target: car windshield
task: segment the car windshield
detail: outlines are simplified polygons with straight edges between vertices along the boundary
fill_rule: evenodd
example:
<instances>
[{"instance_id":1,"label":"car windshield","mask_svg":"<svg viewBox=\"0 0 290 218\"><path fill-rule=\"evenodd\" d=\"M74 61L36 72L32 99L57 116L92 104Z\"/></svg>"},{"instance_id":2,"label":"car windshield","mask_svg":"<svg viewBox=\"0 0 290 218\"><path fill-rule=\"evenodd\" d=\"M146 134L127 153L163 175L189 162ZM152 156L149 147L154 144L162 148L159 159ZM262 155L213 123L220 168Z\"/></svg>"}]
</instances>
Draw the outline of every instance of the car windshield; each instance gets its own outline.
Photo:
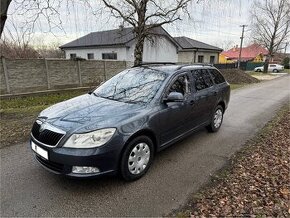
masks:
<instances>
[{"instance_id":1,"label":"car windshield","mask_svg":"<svg viewBox=\"0 0 290 218\"><path fill-rule=\"evenodd\" d=\"M96 89L94 92L95 95L100 97L128 103L146 103L152 100L162 84L168 75L164 72L148 68L131 68L120 73L115 76Z\"/></svg>"}]
</instances>

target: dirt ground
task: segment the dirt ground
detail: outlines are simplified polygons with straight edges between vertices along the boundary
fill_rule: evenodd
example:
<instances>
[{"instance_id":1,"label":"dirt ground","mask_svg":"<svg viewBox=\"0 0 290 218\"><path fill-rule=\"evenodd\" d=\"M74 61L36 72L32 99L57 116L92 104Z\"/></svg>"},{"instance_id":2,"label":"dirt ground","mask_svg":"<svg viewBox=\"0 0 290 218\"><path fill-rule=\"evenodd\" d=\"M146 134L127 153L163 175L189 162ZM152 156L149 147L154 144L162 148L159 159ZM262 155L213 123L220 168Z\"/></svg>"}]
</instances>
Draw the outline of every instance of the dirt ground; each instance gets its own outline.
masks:
<instances>
[{"instance_id":1,"label":"dirt ground","mask_svg":"<svg viewBox=\"0 0 290 218\"><path fill-rule=\"evenodd\" d=\"M255 78L241 70L237 69L224 69L220 70L223 75L227 81L231 84L246 84L255 83L259 82L259 80Z\"/></svg>"}]
</instances>

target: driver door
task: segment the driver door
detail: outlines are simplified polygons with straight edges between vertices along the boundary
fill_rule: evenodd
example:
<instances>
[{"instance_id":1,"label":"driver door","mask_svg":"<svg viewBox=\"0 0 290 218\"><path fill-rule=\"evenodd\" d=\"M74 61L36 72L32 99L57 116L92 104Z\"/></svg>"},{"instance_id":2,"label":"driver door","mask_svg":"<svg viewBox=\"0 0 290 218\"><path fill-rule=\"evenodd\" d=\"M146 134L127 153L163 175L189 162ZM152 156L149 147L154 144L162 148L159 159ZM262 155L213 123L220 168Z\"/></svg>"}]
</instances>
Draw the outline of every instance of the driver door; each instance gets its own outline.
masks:
<instances>
[{"instance_id":1,"label":"driver door","mask_svg":"<svg viewBox=\"0 0 290 218\"><path fill-rule=\"evenodd\" d=\"M160 145L164 145L174 139L186 132L188 128L187 121L188 123L190 113L189 112L190 108L189 103L191 90L190 83L190 78L187 72L185 72L178 75L170 82L165 91L164 97L166 98L170 92L179 92L183 94L184 98L183 102L162 102L162 108L159 114L160 128Z\"/></svg>"}]
</instances>

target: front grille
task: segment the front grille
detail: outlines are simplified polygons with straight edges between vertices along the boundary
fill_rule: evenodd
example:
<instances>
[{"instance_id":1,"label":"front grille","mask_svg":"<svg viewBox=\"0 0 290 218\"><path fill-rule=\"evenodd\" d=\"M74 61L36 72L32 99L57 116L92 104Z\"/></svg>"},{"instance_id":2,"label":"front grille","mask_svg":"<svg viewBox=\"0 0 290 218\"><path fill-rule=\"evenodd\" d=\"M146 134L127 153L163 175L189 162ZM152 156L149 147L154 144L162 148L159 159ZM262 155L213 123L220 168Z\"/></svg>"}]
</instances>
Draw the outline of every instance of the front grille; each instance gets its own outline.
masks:
<instances>
[{"instance_id":1,"label":"front grille","mask_svg":"<svg viewBox=\"0 0 290 218\"><path fill-rule=\"evenodd\" d=\"M33 125L32 130L33 131L31 131L34 138L40 142L46 144L46 145L55 146L60 140L64 135L64 134L54 132L50 130L46 129L40 132L40 123L39 125L36 121Z\"/></svg>"},{"instance_id":2,"label":"front grille","mask_svg":"<svg viewBox=\"0 0 290 218\"><path fill-rule=\"evenodd\" d=\"M54 171L61 173L63 171L64 167L64 165L49 161L42 158L37 155L36 154L36 158L39 163L48 168Z\"/></svg>"}]
</instances>

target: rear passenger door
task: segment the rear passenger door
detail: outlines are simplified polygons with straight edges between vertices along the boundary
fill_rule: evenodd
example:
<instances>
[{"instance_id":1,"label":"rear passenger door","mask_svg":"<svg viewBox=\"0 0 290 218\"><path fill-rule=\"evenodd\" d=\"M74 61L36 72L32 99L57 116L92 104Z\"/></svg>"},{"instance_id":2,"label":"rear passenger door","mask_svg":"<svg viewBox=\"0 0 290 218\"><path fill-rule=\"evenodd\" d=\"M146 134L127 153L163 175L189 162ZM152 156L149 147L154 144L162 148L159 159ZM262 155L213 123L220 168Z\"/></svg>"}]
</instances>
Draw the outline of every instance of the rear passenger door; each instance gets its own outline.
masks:
<instances>
[{"instance_id":1,"label":"rear passenger door","mask_svg":"<svg viewBox=\"0 0 290 218\"><path fill-rule=\"evenodd\" d=\"M212 78L207 69L199 69L191 71L193 80L193 87L194 91L193 96L193 102L192 108L191 119L195 127L201 125L210 120L212 113L213 107L215 106L217 99L217 92L214 85Z\"/></svg>"}]
</instances>

